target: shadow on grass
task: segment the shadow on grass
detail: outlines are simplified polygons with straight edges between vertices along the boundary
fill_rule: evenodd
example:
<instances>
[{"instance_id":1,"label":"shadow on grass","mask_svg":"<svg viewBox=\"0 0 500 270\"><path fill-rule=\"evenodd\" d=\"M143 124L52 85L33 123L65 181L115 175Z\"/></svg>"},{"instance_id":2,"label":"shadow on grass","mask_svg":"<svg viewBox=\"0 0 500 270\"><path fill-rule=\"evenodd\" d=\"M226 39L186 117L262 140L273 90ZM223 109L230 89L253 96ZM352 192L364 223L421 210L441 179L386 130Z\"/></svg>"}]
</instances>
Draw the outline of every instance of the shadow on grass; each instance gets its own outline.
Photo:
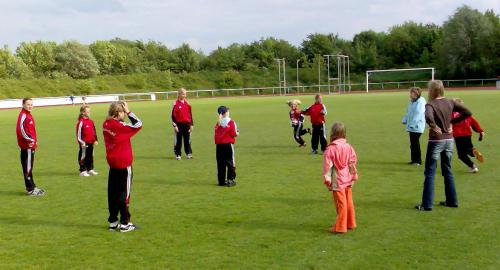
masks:
<instances>
[{"instance_id":1,"label":"shadow on grass","mask_svg":"<svg viewBox=\"0 0 500 270\"><path fill-rule=\"evenodd\" d=\"M327 231L329 224L309 223L300 223L286 222L286 219L282 222L277 221L261 220L247 220L249 221L221 219L217 220L209 220L196 218L196 222L199 224L211 225L219 227L232 227L251 230L281 230L302 232L309 231L315 231L323 233L330 233Z\"/></svg>"},{"instance_id":2,"label":"shadow on grass","mask_svg":"<svg viewBox=\"0 0 500 270\"><path fill-rule=\"evenodd\" d=\"M6 225L27 226L31 227L38 226L57 227L76 228L83 228L98 229L103 230L107 228L101 224L86 224L78 222L71 223L67 222L60 222L52 221L48 218L43 220L37 219L27 219L23 217L16 217L10 216L12 217L3 217L0 219L0 223Z\"/></svg>"},{"instance_id":3,"label":"shadow on grass","mask_svg":"<svg viewBox=\"0 0 500 270\"><path fill-rule=\"evenodd\" d=\"M25 191L12 191L0 190L0 196L16 196L14 197L21 196L27 196Z\"/></svg>"}]
</instances>

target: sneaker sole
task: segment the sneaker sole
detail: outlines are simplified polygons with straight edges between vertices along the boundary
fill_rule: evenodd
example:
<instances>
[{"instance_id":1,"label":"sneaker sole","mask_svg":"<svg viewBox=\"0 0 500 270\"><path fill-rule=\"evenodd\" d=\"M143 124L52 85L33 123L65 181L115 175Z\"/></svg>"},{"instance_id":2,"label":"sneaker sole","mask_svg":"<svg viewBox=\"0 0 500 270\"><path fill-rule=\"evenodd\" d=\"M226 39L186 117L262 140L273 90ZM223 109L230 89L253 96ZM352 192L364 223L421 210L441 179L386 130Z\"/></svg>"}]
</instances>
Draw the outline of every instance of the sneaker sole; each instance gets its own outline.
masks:
<instances>
[{"instance_id":1,"label":"sneaker sole","mask_svg":"<svg viewBox=\"0 0 500 270\"><path fill-rule=\"evenodd\" d=\"M480 162L483 163L484 161L484 157L480 152L475 149L474 148L473 153L474 157Z\"/></svg>"}]
</instances>

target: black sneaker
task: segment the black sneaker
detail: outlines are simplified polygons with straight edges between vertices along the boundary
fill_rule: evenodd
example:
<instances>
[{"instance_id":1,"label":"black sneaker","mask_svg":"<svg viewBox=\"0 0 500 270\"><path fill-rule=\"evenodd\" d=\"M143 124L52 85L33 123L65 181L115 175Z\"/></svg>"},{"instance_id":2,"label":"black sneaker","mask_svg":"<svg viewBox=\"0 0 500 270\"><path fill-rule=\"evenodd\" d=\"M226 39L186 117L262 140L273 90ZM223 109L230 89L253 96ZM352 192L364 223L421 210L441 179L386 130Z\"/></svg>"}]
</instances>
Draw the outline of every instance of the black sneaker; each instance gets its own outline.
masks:
<instances>
[{"instance_id":1,"label":"black sneaker","mask_svg":"<svg viewBox=\"0 0 500 270\"><path fill-rule=\"evenodd\" d=\"M455 204L451 205L450 203L450 205L445 202L446 201L441 201L439 204L442 206L456 208L458 208L458 204Z\"/></svg>"},{"instance_id":2,"label":"black sneaker","mask_svg":"<svg viewBox=\"0 0 500 270\"><path fill-rule=\"evenodd\" d=\"M312 134L311 129L309 128L307 128L307 132L308 134Z\"/></svg>"},{"instance_id":3,"label":"black sneaker","mask_svg":"<svg viewBox=\"0 0 500 270\"><path fill-rule=\"evenodd\" d=\"M227 185L225 186L230 187L237 185L235 184L237 183L233 180L228 180Z\"/></svg>"},{"instance_id":4,"label":"black sneaker","mask_svg":"<svg viewBox=\"0 0 500 270\"><path fill-rule=\"evenodd\" d=\"M419 204L420 205L416 205L415 208L416 209L420 211L432 211L432 208L426 208Z\"/></svg>"}]
</instances>

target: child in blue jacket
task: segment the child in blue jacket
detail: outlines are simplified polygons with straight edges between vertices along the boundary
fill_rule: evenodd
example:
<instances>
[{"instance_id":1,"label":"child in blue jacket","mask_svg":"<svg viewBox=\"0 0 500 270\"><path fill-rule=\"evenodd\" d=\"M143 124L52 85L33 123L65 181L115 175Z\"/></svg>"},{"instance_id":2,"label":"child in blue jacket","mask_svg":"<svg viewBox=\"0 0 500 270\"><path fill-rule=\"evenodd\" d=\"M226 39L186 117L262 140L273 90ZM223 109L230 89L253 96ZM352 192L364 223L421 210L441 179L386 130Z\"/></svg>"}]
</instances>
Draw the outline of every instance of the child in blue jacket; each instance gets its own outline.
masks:
<instances>
[{"instance_id":1,"label":"child in blue jacket","mask_svg":"<svg viewBox=\"0 0 500 270\"><path fill-rule=\"evenodd\" d=\"M425 108L426 102L425 98L421 96L422 90L418 87L411 87L410 90L410 101L408 105L406 114L403 118L402 123L406 125L406 129L409 133L411 154L411 161L407 164L420 166L422 163L421 156L421 152L419 139L424 131L425 127Z\"/></svg>"}]
</instances>

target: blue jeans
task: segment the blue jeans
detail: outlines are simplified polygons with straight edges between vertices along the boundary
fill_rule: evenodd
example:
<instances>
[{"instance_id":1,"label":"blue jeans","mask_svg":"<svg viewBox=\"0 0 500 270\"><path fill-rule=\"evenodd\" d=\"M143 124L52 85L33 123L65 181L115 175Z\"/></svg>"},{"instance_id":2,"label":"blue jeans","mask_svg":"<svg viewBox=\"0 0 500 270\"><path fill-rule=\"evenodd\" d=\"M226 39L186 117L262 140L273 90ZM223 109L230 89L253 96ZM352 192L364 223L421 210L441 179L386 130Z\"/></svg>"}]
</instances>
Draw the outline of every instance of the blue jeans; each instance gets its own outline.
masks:
<instances>
[{"instance_id":1,"label":"blue jeans","mask_svg":"<svg viewBox=\"0 0 500 270\"><path fill-rule=\"evenodd\" d=\"M422 207L427 208L433 208L434 190L434 180L438 159L441 158L441 169L444 180L446 203L448 205L458 205L454 181L454 179L451 168L451 160L453 152L453 140L445 140L441 141L428 141L425 165L425 170L424 172L425 178L422 197Z\"/></svg>"}]
</instances>

